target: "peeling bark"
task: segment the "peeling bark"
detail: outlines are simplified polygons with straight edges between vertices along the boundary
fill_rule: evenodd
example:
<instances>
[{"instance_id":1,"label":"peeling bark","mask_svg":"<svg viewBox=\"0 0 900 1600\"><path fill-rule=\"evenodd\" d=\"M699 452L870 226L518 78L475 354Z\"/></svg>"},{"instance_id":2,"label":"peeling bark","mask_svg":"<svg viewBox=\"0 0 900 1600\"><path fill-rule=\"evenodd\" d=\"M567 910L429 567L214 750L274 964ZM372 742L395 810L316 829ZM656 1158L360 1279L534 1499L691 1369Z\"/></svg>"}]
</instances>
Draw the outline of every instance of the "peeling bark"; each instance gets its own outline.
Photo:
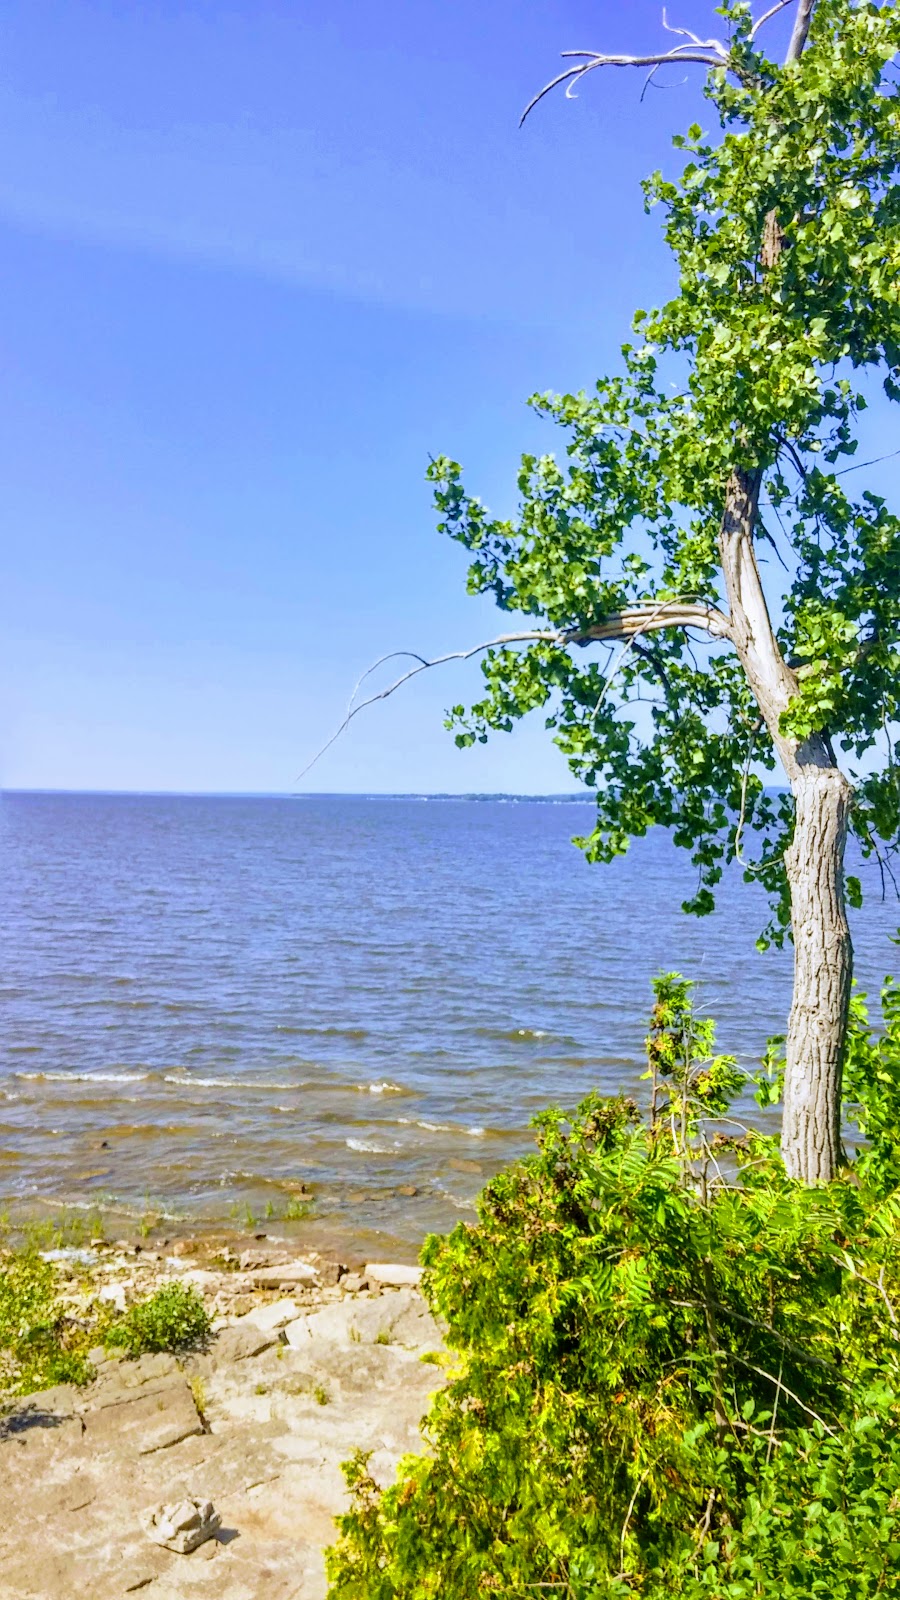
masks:
<instances>
[{"instance_id":1,"label":"peeling bark","mask_svg":"<svg viewBox=\"0 0 900 1600\"><path fill-rule=\"evenodd\" d=\"M793 1002L788 1026L782 1152L788 1173L808 1184L829 1182L840 1164L841 1067L845 1040L852 969L852 949L844 899L843 863L851 796L850 784L837 765L828 735L816 732L802 743L783 734L779 720L799 688L797 676L784 660L771 623L752 542L762 474L735 470L729 479L719 542L734 644L790 784L795 803L795 836L785 858L790 891L795 957Z\"/></svg>"},{"instance_id":2,"label":"peeling bark","mask_svg":"<svg viewBox=\"0 0 900 1600\"><path fill-rule=\"evenodd\" d=\"M841 1072L852 976L852 948L844 900L843 861L851 796L849 781L836 767L826 768L803 765L792 784L796 810L794 838L785 858L790 889L794 953L794 990L788 1030L781 1150L788 1174L809 1184L828 1182L835 1176L841 1159Z\"/></svg>"}]
</instances>

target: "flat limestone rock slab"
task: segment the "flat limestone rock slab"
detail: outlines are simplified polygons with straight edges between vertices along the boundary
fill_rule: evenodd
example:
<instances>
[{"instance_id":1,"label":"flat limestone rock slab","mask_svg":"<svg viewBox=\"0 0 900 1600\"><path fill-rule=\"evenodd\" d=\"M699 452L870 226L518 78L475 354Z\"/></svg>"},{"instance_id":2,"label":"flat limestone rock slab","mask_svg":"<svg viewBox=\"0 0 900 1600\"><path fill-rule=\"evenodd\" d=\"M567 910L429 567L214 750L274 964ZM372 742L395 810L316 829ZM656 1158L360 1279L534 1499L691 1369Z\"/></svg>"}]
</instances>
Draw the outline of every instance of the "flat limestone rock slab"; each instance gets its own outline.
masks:
<instances>
[{"instance_id":1,"label":"flat limestone rock slab","mask_svg":"<svg viewBox=\"0 0 900 1600\"><path fill-rule=\"evenodd\" d=\"M39 1391L17 1398L6 1412L0 1415L0 1438L37 1426L53 1426L53 1419L73 1416L80 1410L83 1391L72 1385L60 1385L53 1388Z\"/></svg>"},{"instance_id":2,"label":"flat limestone rock slab","mask_svg":"<svg viewBox=\"0 0 900 1600\"><path fill-rule=\"evenodd\" d=\"M421 1417L444 1374L418 1357L422 1349L441 1349L441 1336L420 1295L409 1286L371 1298L329 1300L297 1321L308 1325L299 1349L284 1343L280 1331L232 1323L201 1353L182 1359L153 1357L105 1363L96 1383L82 1390L66 1388L25 1397L0 1430L0 1600L120 1600L133 1594L145 1600L326 1600L322 1549L334 1539L334 1517L348 1506L341 1466L358 1447L370 1451L380 1482L389 1480L399 1455L419 1447ZM152 1543L140 1522L146 1508L185 1499L212 1500L223 1526L188 1555ZM191 1375L208 1425L204 1429L185 1375Z\"/></svg>"},{"instance_id":3,"label":"flat limestone rock slab","mask_svg":"<svg viewBox=\"0 0 900 1600\"><path fill-rule=\"evenodd\" d=\"M306 1261L294 1260L275 1265L267 1266L251 1271L250 1276L254 1287L261 1289L279 1288L284 1285L303 1287L316 1285L319 1280L316 1268Z\"/></svg>"},{"instance_id":4,"label":"flat limestone rock slab","mask_svg":"<svg viewBox=\"0 0 900 1600\"><path fill-rule=\"evenodd\" d=\"M385 1287L417 1287L421 1281L423 1269L417 1266L389 1263L371 1263L364 1267L362 1277L370 1283Z\"/></svg>"},{"instance_id":5,"label":"flat limestone rock slab","mask_svg":"<svg viewBox=\"0 0 900 1600\"><path fill-rule=\"evenodd\" d=\"M273 1303L256 1307L239 1320L235 1327L253 1327L265 1332L272 1332L278 1330L301 1314L301 1308L294 1299L284 1298Z\"/></svg>"},{"instance_id":6,"label":"flat limestone rock slab","mask_svg":"<svg viewBox=\"0 0 900 1600\"><path fill-rule=\"evenodd\" d=\"M123 1358L104 1365L95 1383L89 1391L91 1408L99 1408L111 1403L116 1403L142 1389L148 1390L158 1388L179 1374L179 1365L174 1356L160 1353L147 1355L134 1359Z\"/></svg>"},{"instance_id":7,"label":"flat limestone rock slab","mask_svg":"<svg viewBox=\"0 0 900 1600\"><path fill-rule=\"evenodd\" d=\"M203 1426L190 1387L182 1376L153 1388L126 1394L84 1414L85 1444L89 1450L114 1450L119 1453L145 1455L169 1447L194 1434L203 1433Z\"/></svg>"},{"instance_id":8,"label":"flat limestone rock slab","mask_svg":"<svg viewBox=\"0 0 900 1600\"><path fill-rule=\"evenodd\" d=\"M437 1350L443 1345L441 1330L418 1291L408 1287L391 1294L364 1300L345 1299L312 1311L285 1326L285 1338L292 1347L302 1350L310 1340L330 1340L340 1345L381 1343L394 1344L417 1350Z\"/></svg>"},{"instance_id":9,"label":"flat limestone rock slab","mask_svg":"<svg viewBox=\"0 0 900 1600\"><path fill-rule=\"evenodd\" d=\"M261 1328L258 1324L242 1320L223 1329L218 1333L207 1355L210 1366L214 1368L254 1358L281 1342L280 1330Z\"/></svg>"}]
</instances>

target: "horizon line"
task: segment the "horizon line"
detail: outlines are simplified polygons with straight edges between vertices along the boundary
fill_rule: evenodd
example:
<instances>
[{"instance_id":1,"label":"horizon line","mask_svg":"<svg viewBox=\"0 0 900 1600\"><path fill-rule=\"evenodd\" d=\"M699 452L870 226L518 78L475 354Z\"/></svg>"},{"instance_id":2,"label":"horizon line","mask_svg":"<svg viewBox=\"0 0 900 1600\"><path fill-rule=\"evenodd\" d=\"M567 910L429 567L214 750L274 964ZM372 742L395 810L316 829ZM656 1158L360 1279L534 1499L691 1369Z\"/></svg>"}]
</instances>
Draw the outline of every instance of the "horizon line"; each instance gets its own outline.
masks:
<instances>
[{"instance_id":1,"label":"horizon line","mask_svg":"<svg viewBox=\"0 0 900 1600\"><path fill-rule=\"evenodd\" d=\"M433 790L399 791L377 790L321 791L192 790L170 789L125 789L0 786L0 800L5 796L125 798L172 798L301 800L324 799L445 800L477 801L496 800L563 801L571 803L591 803L599 791L586 788L579 791L534 791L512 790L459 791ZM767 792L776 793L786 790L787 785L768 784L763 786Z\"/></svg>"},{"instance_id":2,"label":"horizon line","mask_svg":"<svg viewBox=\"0 0 900 1600\"><path fill-rule=\"evenodd\" d=\"M103 797L242 798L293 799L337 798L389 798L480 799L503 798L562 799L580 800L592 798L593 791L532 791L512 790L466 791L426 790L403 791L383 790L318 791L289 790L285 791L231 790L135 789L81 788L2 785L0 795L77 795Z\"/></svg>"}]
</instances>

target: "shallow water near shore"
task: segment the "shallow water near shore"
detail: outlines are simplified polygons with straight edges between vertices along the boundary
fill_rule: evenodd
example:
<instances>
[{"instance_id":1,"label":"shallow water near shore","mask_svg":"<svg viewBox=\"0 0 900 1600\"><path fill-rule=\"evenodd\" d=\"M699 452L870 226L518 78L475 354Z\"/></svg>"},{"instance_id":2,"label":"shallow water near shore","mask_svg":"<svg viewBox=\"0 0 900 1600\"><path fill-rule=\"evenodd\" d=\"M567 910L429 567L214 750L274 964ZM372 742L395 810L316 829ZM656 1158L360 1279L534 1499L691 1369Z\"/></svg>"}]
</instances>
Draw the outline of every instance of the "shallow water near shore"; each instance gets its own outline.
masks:
<instances>
[{"instance_id":1,"label":"shallow water near shore","mask_svg":"<svg viewBox=\"0 0 900 1600\"><path fill-rule=\"evenodd\" d=\"M718 1017L720 1045L751 1066L787 1014L791 953L753 949L766 915L763 896L734 872L725 877L716 915L697 922L679 911L695 880L689 862L658 832L610 868L589 867L569 840L591 826L592 807L580 802L319 796L293 799L7 793L0 800L0 862L3 912L0 939L0 1203L17 1215L65 1206L120 1215L124 1232L149 1213L186 1229L298 1217L312 1194L317 1237L413 1249L427 1232L471 1215L473 1198L489 1174L529 1147L528 1119L547 1103L574 1104L588 1089L639 1091L650 977L673 967L698 980L700 1002ZM889 940L900 920L894 892L883 902L877 867L854 864L872 898L854 921L858 979L871 996L900 960Z\"/></svg>"}]
</instances>

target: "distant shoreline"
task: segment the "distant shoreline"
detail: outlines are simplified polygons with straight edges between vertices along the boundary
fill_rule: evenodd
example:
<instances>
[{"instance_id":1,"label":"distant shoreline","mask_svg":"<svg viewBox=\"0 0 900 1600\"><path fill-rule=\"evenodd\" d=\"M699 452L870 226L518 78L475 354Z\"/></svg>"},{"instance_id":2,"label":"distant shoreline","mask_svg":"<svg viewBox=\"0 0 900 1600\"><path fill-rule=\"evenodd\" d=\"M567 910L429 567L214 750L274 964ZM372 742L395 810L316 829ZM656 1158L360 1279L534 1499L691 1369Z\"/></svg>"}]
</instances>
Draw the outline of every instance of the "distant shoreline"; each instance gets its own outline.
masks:
<instances>
[{"instance_id":1,"label":"distant shoreline","mask_svg":"<svg viewBox=\"0 0 900 1600\"><path fill-rule=\"evenodd\" d=\"M55 798L248 800L287 801L338 800L417 802L560 804L594 804L596 797L595 791L549 793L487 792L287 791L211 791L68 789L1 787L0 797ZM784 786L768 785L764 787L767 793L783 793Z\"/></svg>"}]
</instances>

